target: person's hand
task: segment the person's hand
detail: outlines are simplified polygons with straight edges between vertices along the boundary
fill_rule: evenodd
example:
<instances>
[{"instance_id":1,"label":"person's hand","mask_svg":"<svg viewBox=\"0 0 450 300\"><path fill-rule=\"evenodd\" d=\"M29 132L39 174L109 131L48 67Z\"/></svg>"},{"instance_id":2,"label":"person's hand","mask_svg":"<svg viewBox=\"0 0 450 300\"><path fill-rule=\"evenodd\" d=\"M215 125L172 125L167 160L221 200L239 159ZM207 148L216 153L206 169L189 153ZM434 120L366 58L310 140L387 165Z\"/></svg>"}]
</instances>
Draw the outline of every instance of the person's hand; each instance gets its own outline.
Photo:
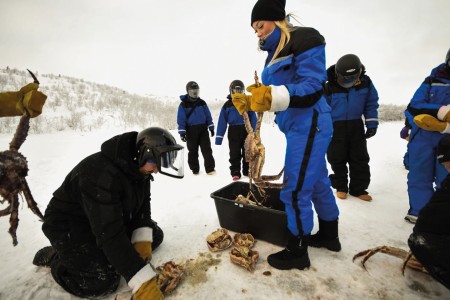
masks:
<instances>
[{"instance_id":1,"label":"person's hand","mask_svg":"<svg viewBox=\"0 0 450 300\"><path fill-rule=\"evenodd\" d=\"M162 293L158 287L156 281L156 276L150 280L143 283L133 296L132 300L159 300L164 298L163 294Z\"/></svg>"},{"instance_id":2,"label":"person's hand","mask_svg":"<svg viewBox=\"0 0 450 300\"><path fill-rule=\"evenodd\" d=\"M257 112L262 112L269 111L271 107L272 103L272 101L271 86L266 86L262 84L261 83L258 87L254 84L247 87L247 91L251 93L252 94L250 102L250 110Z\"/></svg>"},{"instance_id":3,"label":"person's hand","mask_svg":"<svg viewBox=\"0 0 450 300\"><path fill-rule=\"evenodd\" d=\"M215 134L214 129L210 129L210 136L213 137L214 137Z\"/></svg>"},{"instance_id":4,"label":"person's hand","mask_svg":"<svg viewBox=\"0 0 450 300\"><path fill-rule=\"evenodd\" d=\"M236 94L232 94L232 100L233 104L241 115L249 110L250 104L251 96L243 94L235 93Z\"/></svg>"},{"instance_id":5,"label":"person's hand","mask_svg":"<svg viewBox=\"0 0 450 300\"><path fill-rule=\"evenodd\" d=\"M447 106L442 106L438 111L437 115L439 120L447 122L450 122L450 105L445 105Z\"/></svg>"},{"instance_id":6,"label":"person's hand","mask_svg":"<svg viewBox=\"0 0 450 300\"><path fill-rule=\"evenodd\" d=\"M139 241L141 242L136 242L134 243L134 247L135 249L143 260L147 262L151 260L152 258L152 243L148 241Z\"/></svg>"},{"instance_id":7,"label":"person's hand","mask_svg":"<svg viewBox=\"0 0 450 300\"><path fill-rule=\"evenodd\" d=\"M365 135L365 138L368 139L372 137L376 134L377 130L377 128L367 128Z\"/></svg>"},{"instance_id":8,"label":"person's hand","mask_svg":"<svg viewBox=\"0 0 450 300\"><path fill-rule=\"evenodd\" d=\"M408 140L409 138L409 131L410 129L406 126L405 126L401 129L400 133L400 137L403 139Z\"/></svg>"},{"instance_id":9,"label":"person's hand","mask_svg":"<svg viewBox=\"0 0 450 300\"><path fill-rule=\"evenodd\" d=\"M35 83L29 83L20 89L17 94L19 100L15 108L22 114L26 111L31 118L38 116L42 113L42 109L45 103L47 96L41 92L38 91L39 84Z\"/></svg>"},{"instance_id":10,"label":"person's hand","mask_svg":"<svg viewBox=\"0 0 450 300\"><path fill-rule=\"evenodd\" d=\"M426 114L422 114L414 117L414 123L422 129L430 131L445 132L448 126L448 122L441 121L434 117L430 115Z\"/></svg>"},{"instance_id":11,"label":"person's hand","mask_svg":"<svg viewBox=\"0 0 450 300\"><path fill-rule=\"evenodd\" d=\"M186 134L182 133L184 134L180 134L181 141L186 142Z\"/></svg>"}]
</instances>

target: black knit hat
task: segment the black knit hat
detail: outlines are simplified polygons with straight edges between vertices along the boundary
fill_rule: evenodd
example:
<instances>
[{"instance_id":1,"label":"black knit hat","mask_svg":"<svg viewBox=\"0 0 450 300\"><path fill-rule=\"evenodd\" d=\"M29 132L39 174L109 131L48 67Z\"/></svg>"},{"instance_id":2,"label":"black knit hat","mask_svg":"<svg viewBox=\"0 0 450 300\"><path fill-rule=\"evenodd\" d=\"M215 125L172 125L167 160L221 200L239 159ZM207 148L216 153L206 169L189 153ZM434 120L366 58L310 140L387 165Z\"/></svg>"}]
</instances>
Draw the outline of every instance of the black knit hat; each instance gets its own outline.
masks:
<instances>
[{"instance_id":1,"label":"black knit hat","mask_svg":"<svg viewBox=\"0 0 450 300\"><path fill-rule=\"evenodd\" d=\"M260 21L264 20L269 21L280 21L286 18L285 8L286 0L258 0L256 4L254 5L251 16L251 26L256 21Z\"/></svg>"},{"instance_id":2,"label":"black knit hat","mask_svg":"<svg viewBox=\"0 0 450 300\"><path fill-rule=\"evenodd\" d=\"M442 137L438 145L437 158L440 164L448 161L450 161L450 137L448 136Z\"/></svg>"}]
</instances>

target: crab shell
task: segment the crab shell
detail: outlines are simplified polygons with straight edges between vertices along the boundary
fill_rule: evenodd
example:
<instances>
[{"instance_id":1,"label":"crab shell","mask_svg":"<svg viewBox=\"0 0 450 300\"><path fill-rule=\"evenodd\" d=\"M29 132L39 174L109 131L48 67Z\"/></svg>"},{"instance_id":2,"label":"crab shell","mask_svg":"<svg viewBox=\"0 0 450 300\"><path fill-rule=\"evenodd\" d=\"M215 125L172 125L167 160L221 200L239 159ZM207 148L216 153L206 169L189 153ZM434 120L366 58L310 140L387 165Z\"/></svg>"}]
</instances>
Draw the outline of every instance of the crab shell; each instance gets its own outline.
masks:
<instances>
[{"instance_id":1,"label":"crab shell","mask_svg":"<svg viewBox=\"0 0 450 300\"><path fill-rule=\"evenodd\" d=\"M175 289L182 278L184 274L184 266L175 264L173 261L169 261L164 264L156 268L157 274L157 284L162 293L166 295L170 293Z\"/></svg>"},{"instance_id":2,"label":"crab shell","mask_svg":"<svg viewBox=\"0 0 450 300\"><path fill-rule=\"evenodd\" d=\"M224 228L221 228L208 235L207 240L207 245L209 249L213 252L224 250L228 248L233 244L232 239L230 235L228 234L228 230Z\"/></svg>"},{"instance_id":3,"label":"crab shell","mask_svg":"<svg viewBox=\"0 0 450 300\"><path fill-rule=\"evenodd\" d=\"M247 269L248 271L253 272L255 268L255 265L259 257L259 253L256 251L251 250L247 247L241 246L237 246L232 249L230 253L230 258L232 262Z\"/></svg>"},{"instance_id":4,"label":"crab shell","mask_svg":"<svg viewBox=\"0 0 450 300\"><path fill-rule=\"evenodd\" d=\"M249 249L253 247L255 242L255 240L253 236L249 233L236 233L233 238L235 246L241 246L248 247Z\"/></svg>"}]
</instances>

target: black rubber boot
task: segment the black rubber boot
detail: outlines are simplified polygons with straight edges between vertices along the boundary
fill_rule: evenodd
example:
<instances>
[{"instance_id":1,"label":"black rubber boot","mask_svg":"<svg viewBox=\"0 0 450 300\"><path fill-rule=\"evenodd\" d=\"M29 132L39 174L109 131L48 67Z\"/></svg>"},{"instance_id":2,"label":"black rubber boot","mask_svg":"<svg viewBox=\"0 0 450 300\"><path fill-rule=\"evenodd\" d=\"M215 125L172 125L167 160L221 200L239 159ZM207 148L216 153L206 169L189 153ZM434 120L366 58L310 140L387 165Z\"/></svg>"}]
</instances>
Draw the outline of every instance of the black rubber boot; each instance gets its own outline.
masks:
<instances>
[{"instance_id":1,"label":"black rubber boot","mask_svg":"<svg viewBox=\"0 0 450 300\"><path fill-rule=\"evenodd\" d=\"M53 261L57 254L53 247L51 246L47 246L37 251L33 260L33 264L37 266L48 267L50 267L52 261Z\"/></svg>"},{"instance_id":2,"label":"black rubber boot","mask_svg":"<svg viewBox=\"0 0 450 300\"><path fill-rule=\"evenodd\" d=\"M152 220L151 219L152 224L151 227L153 230L153 238L152 247L152 251L156 250L160 244L161 244L164 238L164 234L162 230L157 224L158 223Z\"/></svg>"},{"instance_id":3,"label":"black rubber boot","mask_svg":"<svg viewBox=\"0 0 450 300\"><path fill-rule=\"evenodd\" d=\"M309 235L301 237L297 237L289 232L288 243L285 249L279 252L269 255L267 259L268 263L273 267L277 269L283 270L287 270L295 268L302 270L310 267L310 261L308 255L307 249L309 240Z\"/></svg>"},{"instance_id":4,"label":"black rubber boot","mask_svg":"<svg viewBox=\"0 0 450 300\"><path fill-rule=\"evenodd\" d=\"M338 252L341 250L341 246L338 235L338 219L331 221L326 221L319 219L319 231L315 234L310 236L310 246L319 248L323 247L331 251Z\"/></svg>"}]
</instances>

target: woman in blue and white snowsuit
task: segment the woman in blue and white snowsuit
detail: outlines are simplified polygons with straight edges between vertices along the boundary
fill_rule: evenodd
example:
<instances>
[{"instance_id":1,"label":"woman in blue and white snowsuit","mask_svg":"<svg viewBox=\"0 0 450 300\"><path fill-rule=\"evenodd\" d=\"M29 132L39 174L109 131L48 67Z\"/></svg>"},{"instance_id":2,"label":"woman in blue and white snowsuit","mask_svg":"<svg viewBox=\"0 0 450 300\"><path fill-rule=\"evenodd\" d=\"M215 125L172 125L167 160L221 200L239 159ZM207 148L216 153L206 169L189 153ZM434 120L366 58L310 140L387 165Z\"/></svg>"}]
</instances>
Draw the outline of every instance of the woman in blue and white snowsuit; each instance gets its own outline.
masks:
<instances>
[{"instance_id":1,"label":"woman in blue and white snowsuit","mask_svg":"<svg viewBox=\"0 0 450 300\"><path fill-rule=\"evenodd\" d=\"M304 269L310 266L307 249L308 245L326 248L333 251L339 251L341 247L338 237L338 221L339 211L330 185L325 156L333 131L330 108L323 95L322 85L326 79L325 56L325 40L316 29L304 27L294 27L289 22L284 10L285 0L272 1L258 0L252 11L251 24L259 39L261 49L268 52L262 76L262 84L257 88L254 84L246 89L253 95L233 94L233 102L240 112L250 110L258 112L267 111L275 111L277 124L286 137L285 167L284 178L287 182L280 195L287 214L288 238L286 249L268 256L268 263L278 269ZM312 203L319 217L319 233L311 236L314 215Z\"/></svg>"},{"instance_id":2,"label":"woman in blue and white snowsuit","mask_svg":"<svg viewBox=\"0 0 450 300\"><path fill-rule=\"evenodd\" d=\"M442 137L450 133L449 126L442 131L426 130L419 127L413 122L408 145L409 161L408 186L409 203L410 207L405 219L411 223L415 222L420 211L428 202L434 192L433 183L439 189L441 183L447 175L447 172L443 166L439 164L436 158L437 145ZM448 122L445 118L449 110L450 100L450 49L446 57L446 62L434 68L415 93L408 106L407 110L409 114L415 116L427 114Z\"/></svg>"},{"instance_id":3,"label":"woman in blue and white snowsuit","mask_svg":"<svg viewBox=\"0 0 450 300\"><path fill-rule=\"evenodd\" d=\"M242 175L248 176L249 165L245 158L245 150L244 143L248 134L245 126L244 119L233 105L231 95L235 93L244 93L245 87L242 81L238 80L234 80L230 85L229 92L231 93L227 96L227 100L224 104L221 109L218 121L215 143L217 145L221 145L227 129L227 125L229 128L228 135L230 171L231 176L234 181L241 178L241 161L242 163ZM248 116L253 130L255 129L256 123L256 113L249 111Z\"/></svg>"}]
</instances>

